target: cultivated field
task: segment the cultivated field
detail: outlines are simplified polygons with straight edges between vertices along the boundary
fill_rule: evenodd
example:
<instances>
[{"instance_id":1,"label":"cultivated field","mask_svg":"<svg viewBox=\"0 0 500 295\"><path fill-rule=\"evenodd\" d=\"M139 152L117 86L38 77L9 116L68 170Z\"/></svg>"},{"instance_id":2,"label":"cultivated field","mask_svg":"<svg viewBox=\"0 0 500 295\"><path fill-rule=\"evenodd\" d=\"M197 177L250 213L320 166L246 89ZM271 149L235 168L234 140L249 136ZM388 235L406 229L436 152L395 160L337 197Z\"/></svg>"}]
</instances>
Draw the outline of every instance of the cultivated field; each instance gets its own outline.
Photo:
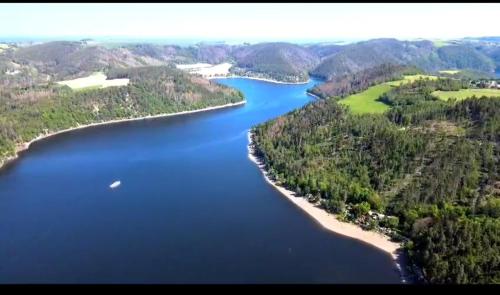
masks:
<instances>
[{"instance_id":1,"label":"cultivated field","mask_svg":"<svg viewBox=\"0 0 500 295\"><path fill-rule=\"evenodd\" d=\"M107 80L107 76L100 72L91 75L87 77L57 82L58 84L62 85L66 85L73 89L96 88L102 88L114 86L121 86L128 85L130 79L117 79Z\"/></svg>"},{"instance_id":2,"label":"cultivated field","mask_svg":"<svg viewBox=\"0 0 500 295\"><path fill-rule=\"evenodd\" d=\"M443 100L447 100L451 98L455 98L458 100L462 100L471 97L475 95L477 97L485 96L492 97L500 97L500 90L494 89L461 89L463 90L455 91L434 91L432 94Z\"/></svg>"}]
</instances>

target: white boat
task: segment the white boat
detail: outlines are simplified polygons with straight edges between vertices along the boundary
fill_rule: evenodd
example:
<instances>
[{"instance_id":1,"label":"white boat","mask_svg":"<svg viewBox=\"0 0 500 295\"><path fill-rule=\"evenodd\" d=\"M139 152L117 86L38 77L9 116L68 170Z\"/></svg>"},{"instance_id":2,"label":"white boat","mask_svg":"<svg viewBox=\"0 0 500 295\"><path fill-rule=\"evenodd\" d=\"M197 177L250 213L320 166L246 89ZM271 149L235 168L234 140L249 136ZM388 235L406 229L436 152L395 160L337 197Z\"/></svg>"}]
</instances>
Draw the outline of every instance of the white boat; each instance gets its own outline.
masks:
<instances>
[{"instance_id":1,"label":"white boat","mask_svg":"<svg viewBox=\"0 0 500 295\"><path fill-rule=\"evenodd\" d=\"M114 182L110 185L110 189L111 187L112 189L118 187L121 183L121 181L116 181Z\"/></svg>"}]
</instances>

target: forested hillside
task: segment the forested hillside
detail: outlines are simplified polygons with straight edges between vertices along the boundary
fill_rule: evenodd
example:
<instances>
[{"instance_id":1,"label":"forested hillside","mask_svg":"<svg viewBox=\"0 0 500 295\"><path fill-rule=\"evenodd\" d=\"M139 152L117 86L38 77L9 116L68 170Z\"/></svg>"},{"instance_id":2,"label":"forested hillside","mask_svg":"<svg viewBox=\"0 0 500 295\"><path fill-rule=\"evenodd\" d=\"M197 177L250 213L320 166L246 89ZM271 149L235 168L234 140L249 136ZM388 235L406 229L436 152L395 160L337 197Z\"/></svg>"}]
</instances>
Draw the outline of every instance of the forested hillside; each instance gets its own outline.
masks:
<instances>
[{"instance_id":1,"label":"forested hillside","mask_svg":"<svg viewBox=\"0 0 500 295\"><path fill-rule=\"evenodd\" d=\"M90 43L83 41L57 41L28 46L12 46L0 52L0 80L5 84L25 83L22 85L38 84L82 77L96 71L106 71L112 68L122 68L192 63L200 62L213 64L229 62L234 65L230 72L235 74L265 78L289 82L302 82L307 80L310 75L329 80L336 79L341 76L355 73L387 63L408 66L415 66L426 71L435 72L439 70L467 70L478 75L492 76L495 68L500 68L499 53L500 46L496 43L482 42L471 43L465 40L448 45L437 47L432 41L404 41L393 39L376 39L345 45L318 44L310 45L300 45L282 42L234 45L220 44L200 44L189 46L183 46L148 43L113 45Z\"/></svg>"},{"instance_id":2,"label":"forested hillside","mask_svg":"<svg viewBox=\"0 0 500 295\"><path fill-rule=\"evenodd\" d=\"M316 86L307 91L321 98L336 97L340 98L366 89L371 86L385 82L402 79L404 75L416 74L422 72L417 69L393 64L382 64L377 66L363 70L354 74L349 74L338 76L329 81Z\"/></svg>"},{"instance_id":3,"label":"forested hillside","mask_svg":"<svg viewBox=\"0 0 500 295\"><path fill-rule=\"evenodd\" d=\"M101 122L117 119L129 118L198 109L206 107L238 102L243 100L242 92L197 77L193 77L176 69L168 67L140 67L129 69L116 69L110 70L110 77L126 77L130 79L130 85L124 86L74 91L67 87L56 86L52 84L27 88L0 89L0 163L16 152L16 145L30 141L39 135L90 123Z\"/></svg>"},{"instance_id":4,"label":"forested hillside","mask_svg":"<svg viewBox=\"0 0 500 295\"><path fill-rule=\"evenodd\" d=\"M265 77L281 81L292 82L300 82L307 81L308 77L308 71L319 63L319 58L312 52L300 46L287 43L263 43L254 45L241 47L236 49L233 54L237 63L236 66L240 69L235 69L238 74L254 76L261 74Z\"/></svg>"},{"instance_id":5,"label":"forested hillside","mask_svg":"<svg viewBox=\"0 0 500 295\"><path fill-rule=\"evenodd\" d=\"M253 131L257 155L262 158L272 178L300 195L315 200L319 199L323 208L338 215L341 219L353 221L368 229L382 230L404 243L412 263L418 266L425 280L434 283L500 283L500 120L500 98L472 98L457 102L440 100L429 94L435 89L459 89L464 86L460 81L440 79L435 81L421 80L399 86L380 99L394 106L386 113L355 115L334 99L319 100L291 113L256 127ZM383 213L387 216L379 220L370 218L369 210Z\"/></svg>"},{"instance_id":6,"label":"forested hillside","mask_svg":"<svg viewBox=\"0 0 500 295\"><path fill-rule=\"evenodd\" d=\"M324 59L310 74L329 80L338 75L351 74L369 68L385 63L404 64L418 65L422 68L423 61L427 59L433 59L433 51L434 47L430 41L420 41L416 42L404 41L399 41L395 39L376 39L353 44L345 45L341 51L331 56Z\"/></svg>"},{"instance_id":7,"label":"forested hillside","mask_svg":"<svg viewBox=\"0 0 500 295\"><path fill-rule=\"evenodd\" d=\"M454 45L452 46L447 46L439 48L437 52L440 60L450 68L463 69L472 69L479 70L485 72L493 72L495 68L494 60L488 57L482 53L471 46L464 46ZM495 52L491 52L492 56Z\"/></svg>"},{"instance_id":8,"label":"forested hillside","mask_svg":"<svg viewBox=\"0 0 500 295\"><path fill-rule=\"evenodd\" d=\"M339 50L335 50L334 54L325 57L319 65L309 73L329 80L339 75L350 74L385 63L389 63L415 66L426 71L434 72L439 70L448 69L466 69L478 71L484 74L492 75L494 71L497 58L496 54L498 49L498 45L484 45L480 48L475 47L465 42L441 47L437 47L430 41L401 41L394 39L374 39L344 46Z\"/></svg>"}]
</instances>

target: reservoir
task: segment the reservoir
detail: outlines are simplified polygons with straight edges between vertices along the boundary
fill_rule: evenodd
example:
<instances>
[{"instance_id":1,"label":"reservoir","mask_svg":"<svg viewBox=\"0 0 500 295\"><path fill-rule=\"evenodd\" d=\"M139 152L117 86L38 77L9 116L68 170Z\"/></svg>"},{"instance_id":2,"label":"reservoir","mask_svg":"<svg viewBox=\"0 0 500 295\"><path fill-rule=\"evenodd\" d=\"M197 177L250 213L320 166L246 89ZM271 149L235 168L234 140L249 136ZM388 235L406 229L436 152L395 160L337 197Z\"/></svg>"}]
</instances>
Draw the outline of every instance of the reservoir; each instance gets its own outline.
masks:
<instances>
[{"instance_id":1,"label":"reservoir","mask_svg":"<svg viewBox=\"0 0 500 295\"><path fill-rule=\"evenodd\" d=\"M240 78L217 80L222 84L237 88L244 93L247 101L245 105L201 113L93 127L59 135L33 144L17 161L0 171L0 283L400 283L400 276L390 256L367 244L329 232L266 183L260 171L247 157L247 132L250 127L298 108L314 100L304 92L318 81L300 85L277 84ZM110 184L120 179L120 185L110 190Z\"/></svg>"}]
</instances>

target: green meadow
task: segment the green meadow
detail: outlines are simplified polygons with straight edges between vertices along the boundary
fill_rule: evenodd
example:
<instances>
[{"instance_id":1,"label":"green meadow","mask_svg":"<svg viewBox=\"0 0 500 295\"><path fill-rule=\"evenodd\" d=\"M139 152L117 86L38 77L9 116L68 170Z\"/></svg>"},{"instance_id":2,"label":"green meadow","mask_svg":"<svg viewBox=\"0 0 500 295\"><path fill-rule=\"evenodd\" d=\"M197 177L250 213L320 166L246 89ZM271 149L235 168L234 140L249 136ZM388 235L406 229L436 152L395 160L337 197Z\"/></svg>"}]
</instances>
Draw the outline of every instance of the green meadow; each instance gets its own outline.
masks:
<instances>
[{"instance_id":1,"label":"green meadow","mask_svg":"<svg viewBox=\"0 0 500 295\"><path fill-rule=\"evenodd\" d=\"M418 75L410 75L404 76L404 79L400 80L393 81L384 83L392 86L398 86L402 84L403 83L410 83L415 81L419 79L429 79L434 80L438 78L437 76L416 74Z\"/></svg>"},{"instance_id":2,"label":"green meadow","mask_svg":"<svg viewBox=\"0 0 500 295\"><path fill-rule=\"evenodd\" d=\"M439 47L437 48L445 46L450 45L450 43L444 40L436 39L438 40L434 40L432 41L434 45L434 46Z\"/></svg>"},{"instance_id":3,"label":"green meadow","mask_svg":"<svg viewBox=\"0 0 500 295\"><path fill-rule=\"evenodd\" d=\"M389 106L386 104L377 100L381 95L389 91L392 87L401 85L403 83L408 83L422 78L437 79L437 76L421 75L409 75L400 80L387 82L373 86L362 92L348 96L338 102L344 105L349 106L351 111L357 114L368 113L382 113L389 109Z\"/></svg>"},{"instance_id":4,"label":"green meadow","mask_svg":"<svg viewBox=\"0 0 500 295\"><path fill-rule=\"evenodd\" d=\"M452 75L456 74L460 72L460 70L442 70L438 72L441 73L446 74L450 74Z\"/></svg>"},{"instance_id":5,"label":"green meadow","mask_svg":"<svg viewBox=\"0 0 500 295\"><path fill-rule=\"evenodd\" d=\"M432 94L439 98L443 100L447 100L451 98L455 98L458 100L462 100L471 97L475 95L477 97L485 96L490 97L500 97L500 90L496 89L461 89L463 90L455 91L434 91Z\"/></svg>"},{"instance_id":6,"label":"green meadow","mask_svg":"<svg viewBox=\"0 0 500 295\"><path fill-rule=\"evenodd\" d=\"M382 83L384 84L375 85L360 93L351 95L340 101L340 103L349 106L352 112L359 114L364 113L383 113L390 107L386 104L377 100L382 94L390 90L392 86L386 83Z\"/></svg>"}]
</instances>

